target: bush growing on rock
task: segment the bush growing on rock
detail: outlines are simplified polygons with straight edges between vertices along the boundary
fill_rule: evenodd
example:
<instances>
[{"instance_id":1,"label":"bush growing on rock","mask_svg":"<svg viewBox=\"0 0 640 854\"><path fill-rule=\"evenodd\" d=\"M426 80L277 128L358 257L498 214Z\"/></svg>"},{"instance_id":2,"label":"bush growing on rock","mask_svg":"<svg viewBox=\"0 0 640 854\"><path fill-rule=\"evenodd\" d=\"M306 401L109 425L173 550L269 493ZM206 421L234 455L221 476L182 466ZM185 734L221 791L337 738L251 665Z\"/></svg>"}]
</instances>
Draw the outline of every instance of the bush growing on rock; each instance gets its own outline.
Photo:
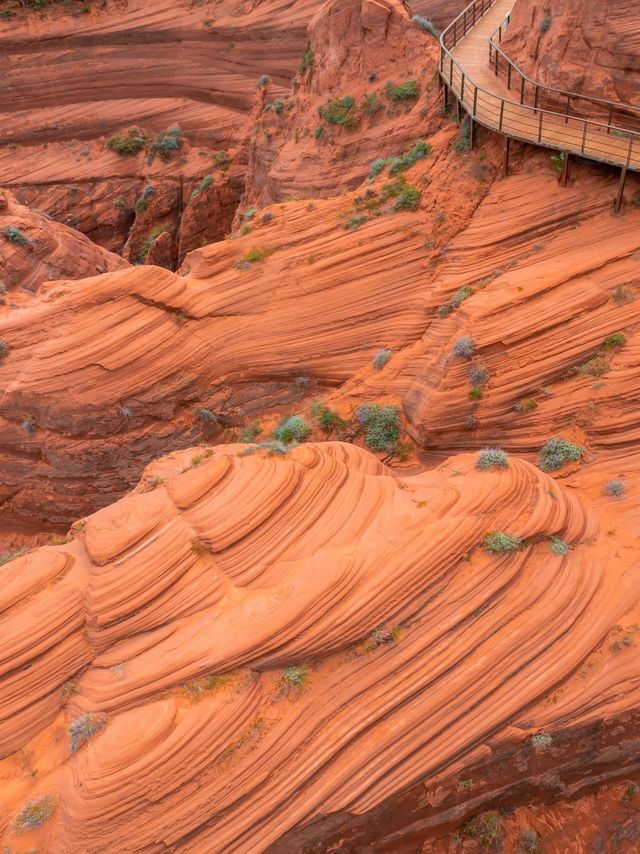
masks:
<instances>
[{"instance_id":1,"label":"bush growing on rock","mask_svg":"<svg viewBox=\"0 0 640 854\"><path fill-rule=\"evenodd\" d=\"M475 467L480 470L484 470L492 468L509 468L508 458L506 452L498 448L484 448L479 452Z\"/></svg>"},{"instance_id":2,"label":"bush growing on rock","mask_svg":"<svg viewBox=\"0 0 640 854\"><path fill-rule=\"evenodd\" d=\"M354 114L355 106L355 100L350 96L345 96L342 98L338 98L327 101L318 111L320 118L325 120L330 123L340 125L349 128L353 127L356 122L356 118Z\"/></svg>"},{"instance_id":3,"label":"bush growing on rock","mask_svg":"<svg viewBox=\"0 0 640 854\"><path fill-rule=\"evenodd\" d=\"M436 38L439 38L440 32L438 28L429 20L419 15L413 15L411 19L420 29Z\"/></svg>"},{"instance_id":4,"label":"bush growing on rock","mask_svg":"<svg viewBox=\"0 0 640 854\"><path fill-rule=\"evenodd\" d=\"M492 531L487 533L483 539L483 546L486 551L493 554L504 554L516 551L523 545L521 540L502 531Z\"/></svg>"},{"instance_id":5,"label":"bush growing on rock","mask_svg":"<svg viewBox=\"0 0 640 854\"><path fill-rule=\"evenodd\" d=\"M468 336L464 336L454 343L453 351L454 355L461 358L470 358L476 353L476 344L474 339Z\"/></svg>"},{"instance_id":6,"label":"bush growing on rock","mask_svg":"<svg viewBox=\"0 0 640 854\"><path fill-rule=\"evenodd\" d=\"M459 307L462 303L465 300L472 296L474 292L470 286L466 285L460 287L452 297L443 305L439 307L438 312L440 317L445 317Z\"/></svg>"},{"instance_id":7,"label":"bush growing on rock","mask_svg":"<svg viewBox=\"0 0 640 854\"><path fill-rule=\"evenodd\" d=\"M394 208L395 211L402 210L407 210L414 211L418 208L421 198L421 192L415 187L411 186L407 186L400 194L395 201Z\"/></svg>"},{"instance_id":8,"label":"bush growing on rock","mask_svg":"<svg viewBox=\"0 0 640 854\"><path fill-rule=\"evenodd\" d=\"M627 340L625 335L622 333L613 333L607 337L603 343L603 347L606 349L613 349L624 346Z\"/></svg>"},{"instance_id":9,"label":"bush growing on rock","mask_svg":"<svg viewBox=\"0 0 640 854\"><path fill-rule=\"evenodd\" d=\"M16 226L10 225L4 228L3 233L4 237L10 242L16 245L26 247L30 247L34 244L21 229Z\"/></svg>"},{"instance_id":10,"label":"bush growing on rock","mask_svg":"<svg viewBox=\"0 0 640 854\"><path fill-rule=\"evenodd\" d=\"M267 86L270 82L270 78L268 74L263 74L259 77L258 82L258 86L262 88Z\"/></svg>"},{"instance_id":11,"label":"bush growing on rock","mask_svg":"<svg viewBox=\"0 0 640 854\"><path fill-rule=\"evenodd\" d=\"M356 418L363 427L366 445L373 451L378 452L394 453L399 440L401 427L399 407L392 405L381 406L375 403L367 403L360 406L356 411Z\"/></svg>"},{"instance_id":12,"label":"bush growing on rock","mask_svg":"<svg viewBox=\"0 0 640 854\"><path fill-rule=\"evenodd\" d=\"M550 551L554 554L561 556L564 556L568 554L570 549L569 545L563 540L559 537L555 536L551 538L550 545Z\"/></svg>"},{"instance_id":13,"label":"bush growing on rock","mask_svg":"<svg viewBox=\"0 0 640 854\"><path fill-rule=\"evenodd\" d=\"M553 740L552 736L542 730L541 732L535 734L531 737L531 741L534 746L539 749L545 750L549 748L552 744Z\"/></svg>"},{"instance_id":14,"label":"bush growing on rock","mask_svg":"<svg viewBox=\"0 0 640 854\"><path fill-rule=\"evenodd\" d=\"M311 412L312 416L317 420L320 427L325 433L330 433L335 429L343 428L347 426L348 422L341 418L336 412L332 410L321 400L314 402Z\"/></svg>"},{"instance_id":15,"label":"bush growing on rock","mask_svg":"<svg viewBox=\"0 0 640 854\"><path fill-rule=\"evenodd\" d=\"M238 442L246 444L254 442L263 432L262 427L258 424L253 424L242 431L238 438Z\"/></svg>"},{"instance_id":16,"label":"bush growing on rock","mask_svg":"<svg viewBox=\"0 0 640 854\"><path fill-rule=\"evenodd\" d=\"M304 441L310 432L310 428L302 416L290 416L282 421L280 425L274 430L274 435L276 439L286 444Z\"/></svg>"},{"instance_id":17,"label":"bush growing on rock","mask_svg":"<svg viewBox=\"0 0 640 854\"><path fill-rule=\"evenodd\" d=\"M112 136L107 142L107 147L114 152L123 156L131 156L136 154L147 145L147 138L141 131L136 128L130 128L126 136L118 135Z\"/></svg>"},{"instance_id":18,"label":"bush growing on rock","mask_svg":"<svg viewBox=\"0 0 640 854\"><path fill-rule=\"evenodd\" d=\"M387 164L387 160L384 158L376 158L372 163L370 169L370 180L374 180L383 170Z\"/></svg>"},{"instance_id":19,"label":"bush growing on rock","mask_svg":"<svg viewBox=\"0 0 640 854\"><path fill-rule=\"evenodd\" d=\"M553 471L561 469L566 463L581 459L584 450L579 446L562 437L554 437L546 441L539 453L538 464L542 471Z\"/></svg>"},{"instance_id":20,"label":"bush growing on rock","mask_svg":"<svg viewBox=\"0 0 640 854\"><path fill-rule=\"evenodd\" d=\"M603 487L603 493L608 496L615 497L623 497L626 491L626 486L622 480L610 480Z\"/></svg>"},{"instance_id":21,"label":"bush growing on rock","mask_svg":"<svg viewBox=\"0 0 640 854\"><path fill-rule=\"evenodd\" d=\"M32 830L39 827L47 821L55 812L57 805L55 798L51 795L43 795L27 802L15 819L14 826L17 833L21 833Z\"/></svg>"},{"instance_id":22,"label":"bush growing on rock","mask_svg":"<svg viewBox=\"0 0 640 854\"><path fill-rule=\"evenodd\" d=\"M94 736L106 727L107 719L104 714L90 713L84 713L73 721L69 728L70 743L71 751L75 753Z\"/></svg>"},{"instance_id":23,"label":"bush growing on rock","mask_svg":"<svg viewBox=\"0 0 640 854\"><path fill-rule=\"evenodd\" d=\"M389 349L383 348L378 350L373 359L373 368L378 371L383 369L390 359L392 355L392 351Z\"/></svg>"},{"instance_id":24,"label":"bush growing on rock","mask_svg":"<svg viewBox=\"0 0 640 854\"><path fill-rule=\"evenodd\" d=\"M401 84L396 84L389 80L385 86L385 91L390 100L396 102L400 102L416 100L419 95L419 90L418 85L415 80L408 80Z\"/></svg>"}]
</instances>

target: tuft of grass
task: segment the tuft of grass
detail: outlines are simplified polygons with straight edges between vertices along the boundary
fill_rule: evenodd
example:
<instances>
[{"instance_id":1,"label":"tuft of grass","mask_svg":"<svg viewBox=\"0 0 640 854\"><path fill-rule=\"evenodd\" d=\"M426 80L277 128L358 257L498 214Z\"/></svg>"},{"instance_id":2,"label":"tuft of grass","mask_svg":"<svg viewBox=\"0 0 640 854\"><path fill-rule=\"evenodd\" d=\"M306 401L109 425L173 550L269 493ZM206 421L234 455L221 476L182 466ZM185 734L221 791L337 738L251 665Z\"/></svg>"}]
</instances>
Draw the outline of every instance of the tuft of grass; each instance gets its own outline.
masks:
<instances>
[{"instance_id":1,"label":"tuft of grass","mask_svg":"<svg viewBox=\"0 0 640 854\"><path fill-rule=\"evenodd\" d=\"M531 738L531 743L537 748L541 750L546 750L553 744L553 740L552 736L542 730L541 732L534 734Z\"/></svg>"},{"instance_id":2,"label":"tuft of grass","mask_svg":"<svg viewBox=\"0 0 640 854\"><path fill-rule=\"evenodd\" d=\"M389 80L385 86L385 91L389 99L394 102L416 101L419 95L418 83L414 80L408 80L398 85Z\"/></svg>"},{"instance_id":3,"label":"tuft of grass","mask_svg":"<svg viewBox=\"0 0 640 854\"><path fill-rule=\"evenodd\" d=\"M72 722L68 729L70 740L71 751L75 753L94 736L105 728L108 720L104 714L92 713L86 713L81 715Z\"/></svg>"},{"instance_id":4,"label":"tuft of grass","mask_svg":"<svg viewBox=\"0 0 640 854\"><path fill-rule=\"evenodd\" d=\"M22 833L39 827L52 817L57 807L57 802L53 795L47 794L28 801L18 814L14 822L14 826L16 833Z\"/></svg>"},{"instance_id":5,"label":"tuft of grass","mask_svg":"<svg viewBox=\"0 0 640 854\"><path fill-rule=\"evenodd\" d=\"M443 305L439 307L438 312L440 317L445 317L459 307L462 303L465 300L472 296L474 292L470 286L466 285L459 288L453 296Z\"/></svg>"},{"instance_id":6,"label":"tuft of grass","mask_svg":"<svg viewBox=\"0 0 640 854\"><path fill-rule=\"evenodd\" d=\"M475 816L464 824L461 830L462 836L476 840L482 847L495 849L499 847L500 843L500 837L502 830L502 823L498 814L494 812L483 815Z\"/></svg>"},{"instance_id":7,"label":"tuft of grass","mask_svg":"<svg viewBox=\"0 0 640 854\"><path fill-rule=\"evenodd\" d=\"M28 553L31 549L27 547L23 547L11 552L0 553L0 567L5 565L10 562L14 559L20 556Z\"/></svg>"},{"instance_id":8,"label":"tuft of grass","mask_svg":"<svg viewBox=\"0 0 640 854\"><path fill-rule=\"evenodd\" d=\"M260 425L256 423L244 429L240 434L238 438L238 442L246 444L252 443L263 433L263 429Z\"/></svg>"},{"instance_id":9,"label":"tuft of grass","mask_svg":"<svg viewBox=\"0 0 640 854\"><path fill-rule=\"evenodd\" d=\"M33 246L33 243L21 229L13 225L9 225L4 228L3 233L6 240L18 246L29 247Z\"/></svg>"},{"instance_id":10,"label":"tuft of grass","mask_svg":"<svg viewBox=\"0 0 640 854\"><path fill-rule=\"evenodd\" d=\"M560 469L569 462L580 460L583 454L583 449L579 446L562 437L553 437L545 442L539 453L538 460L538 465L542 471L555 471Z\"/></svg>"},{"instance_id":11,"label":"tuft of grass","mask_svg":"<svg viewBox=\"0 0 640 854\"><path fill-rule=\"evenodd\" d=\"M463 358L471 358L476 352L476 342L471 336L463 336L455 342L453 349L453 354L458 357Z\"/></svg>"},{"instance_id":12,"label":"tuft of grass","mask_svg":"<svg viewBox=\"0 0 640 854\"><path fill-rule=\"evenodd\" d=\"M218 422L218 418L211 410L204 408L195 408L194 413L196 418L206 423L212 424Z\"/></svg>"},{"instance_id":13,"label":"tuft of grass","mask_svg":"<svg viewBox=\"0 0 640 854\"><path fill-rule=\"evenodd\" d=\"M400 411L398 406L390 405L381 406L375 403L364 403L356 411L356 419L363 428L366 445L374 452L394 453L400 438Z\"/></svg>"},{"instance_id":14,"label":"tuft of grass","mask_svg":"<svg viewBox=\"0 0 640 854\"><path fill-rule=\"evenodd\" d=\"M288 666L282 670L280 680L282 688L286 691L290 689L304 689L308 683L309 679L309 667L305 664Z\"/></svg>"},{"instance_id":15,"label":"tuft of grass","mask_svg":"<svg viewBox=\"0 0 640 854\"><path fill-rule=\"evenodd\" d=\"M312 70L314 66L314 56L309 42L307 44L303 53L299 69L300 74L304 74L308 70Z\"/></svg>"},{"instance_id":16,"label":"tuft of grass","mask_svg":"<svg viewBox=\"0 0 640 854\"><path fill-rule=\"evenodd\" d=\"M559 152L559 153L551 155L550 158L551 165L554 171L559 175L563 173L565 166L566 160L566 156L565 152Z\"/></svg>"},{"instance_id":17,"label":"tuft of grass","mask_svg":"<svg viewBox=\"0 0 640 854\"><path fill-rule=\"evenodd\" d=\"M382 109L383 105L376 92L367 94L363 97L361 107L362 105L362 111L368 116L374 115Z\"/></svg>"},{"instance_id":18,"label":"tuft of grass","mask_svg":"<svg viewBox=\"0 0 640 854\"><path fill-rule=\"evenodd\" d=\"M274 253L275 250L271 248L259 247L252 247L240 260L246 264L258 263L263 261Z\"/></svg>"},{"instance_id":19,"label":"tuft of grass","mask_svg":"<svg viewBox=\"0 0 640 854\"><path fill-rule=\"evenodd\" d=\"M475 364L470 367L469 377L472 387L485 386L489 378L489 373L488 369L481 365L475 365Z\"/></svg>"},{"instance_id":20,"label":"tuft of grass","mask_svg":"<svg viewBox=\"0 0 640 854\"><path fill-rule=\"evenodd\" d=\"M475 386L468 392L468 400L479 400L483 398L484 392L483 388L480 386Z\"/></svg>"},{"instance_id":21,"label":"tuft of grass","mask_svg":"<svg viewBox=\"0 0 640 854\"><path fill-rule=\"evenodd\" d=\"M351 128L355 125L357 120L355 114L356 106L354 98L350 96L343 96L345 97L332 99L328 101L322 106L318 110L319 117L331 124L339 125L347 128Z\"/></svg>"},{"instance_id":22,"label":"tuft of grass","mask_svg":"<svg viewBox=\"0 0 640 854\"><path fill-rule=\"evenodd\" d=\"M421 199L421 192L415 186L406 186L396 199L394 206L394 211L405 210L415 211L418 207Z\"/></svg>"},{"instance_id":23,"label":"tuft of grass","mask_svg":"<svg viewBox=\"0 0 640 854\"><path fill-rule=\"evenodd\" d=\"M145 134L137 128L133 127L128 130L126 136L120 135L114 135L106 142L109 149L122 156L133 156L146 147L148 140Z\"/></svg>"},{"instance_id":24,"label":"tuft of grass","mask_svg":"<svg viewBox=\"0 0 640 854\"><path fill-rule=\"evenodd\" d=\"M430 20L418 15L413 15L411 19L422 31L427 33L438 39L440 36L440 31Z\"/></svg>"},{"instance_id":25,"label":"tuft of grass","mask_svg":"<svg viewBox=\"0 0 640 854\"><path fill-rule=\"evenodd\" d=\"M518 538L512 536L502 531L492 531L487 533L483 539L483 546L486 551L492 554L504 554L516 551L522 546L522 541Z\"/></svg>"},{"instance_id":26,"label":"tuft of grass","mask_svg":"<svg viewBox=\"0 0 640 854\"><path fill-rule=\"evenodd\" d=\"M457 153L463 153L471 149L471 121L465 121L462 125L458 133L457 138L454 144L454 148Z\"/></svg>"},{"instance_id":27,"label":"tuft of grass","mask_svg":"<svg viewBox=\"0 0 640 854\"><path fill-rule=\"evenodd\" d=\"M224 172L228 169L231 162L231 158L225 150L221 150L216 153L214 157L216 165L220 170Z\"/></svg>"},{"instance_id":28,"label":"tuft of grass","mask_svg":"<svg viewBox=\"0 0 640 854\"><path fill-rule=\"evenodd\" d=\"M354 231L355 230L368 221L368 217L365 214L357 213L350 217L345 223L343 227L346 230Z\"/></svg>"},{"instance_id":29,"label":"tuft of grass","mask_svg":"<svg viewBox=\"0 0 640 854\"><path fill-rule=\"evenodd\" d=\"M604 349L613 349L624 346L627 341L626 336L622 333L614 333L608 336L604 341L602 345Z\"/></svg>"},{"instance_id":30,"label":"tuft of grass","mask_svg":"<svg viewBox=\"0 0 640 854\"><path fill-rule=\"evenodd\" d=\"M191 198L194 198L198 196L214 183L214 178L211 174L204 176L199 185L193 190L191 194Z\"/></svg>"},{"instance_id":31,"label":"tuft of grass","mask_svg":"<svg viewBox=\"0 0 640 854\"><path fill-rule=\"evenodd\" d=\"M568 543L567 543L559 537L555 536L551 538L549 547L551 552L556 555L561 556L566 556L569 552L570 548Z\"/></svg>"},{"instance_id":32,"label":"tuft of grass","mask_svg":"<svg viewBox=\"0 0 640 854\"><path fill-rule=\"evenodd\" d=\"M398 157L391 158L388 162L390 167L389 172L390 176L396 176L412 166L419 160L426 158L432 152L432 146L424 140L420 139L411 148Z\"/></svg>"},{"instance_id":33,"label":"tuft of grass","mask_svg":"<svg viewBox=\"0 0 640 854\"><path fill-rule=\"evenodd\" d=\"M263 74L259 77L258 82L258 87L262 88L267 86L270 82L270 78L268 74Z\"/></svg>"},{"instance_id":34,"label":"tuft of grass","mask_svg":"<svg viewBox=\"0 0 640 854\"><path fill-rule=\"evenodd\" d=\"M311 412L313 418L317 420L320 427L327 434L332 432L336 429L345 428L349 423L339 416L335 411L330 409L322 400L314 402Z\"/></svg>"},{"instance_id":35,"label":"tuft of grass","mask_svg":"<svg viewBox=\"0 0 640 854\"><path fill-rule=\"evenodd\" d=\"M282 421L280 425L274 431L274 436L277 440L286 444L290 444L294 442L301 442L305 440L310 432L310 428L302 416L290 416Z\"/></svg>"},{"instance_id":36,"label":"tuft of grass","mask_svg":"<svg viewBox=\"0 0 640 854\"><path fill-rule=\"evenodd\" d=\"M378 350L373 359L372 364L374 369L378 371L382 370L389 361L392 355L392 351L389 349L383 348Z\"/></svg>"},{"instance_id":37,"label":"tuft of grass","mask_svg":"<svg viewBox=\"0 0 640 854\"><path fill-rule=\"evenodd\" d=\"M503 469L509 467L508 458L506 452L501 449L488 447L483 449L479 452L475 467L480 470L484 470L492 468L498 468Z\"/></svg>"},{"instance_id":38,"label":"tuft of grass","mask_svg":"<svg viewBox=\"0 0 640 854\"><path fill-rule=\"evenodd\" d=\"M384 158L376 158L372 163L370 169L370 173L369 177L372 182L382 171L383 171L387 164L387 160Z\"/></svg>"},{"instance_id":39,"label":"tuft of grass","mask_svg":"<svg viewBox=\"0 0 640 854\"><path fill-rule=\"evenodd\" d=\"M542 843L539 835L534 829L527 828L521 832L519 841L524 854L542 854Z\"/></svg>"},{"instance_id":40,"label":"tuft of grass","mask_svg":"<svg viewBox=\"0 0 640 854\"><path fill-rule=\"evenodd\" d=\"M622 480L612 480L605 483L603 487L603 494L612 497L623 497L626 491L626 486Z\"/></svg>"},{"instance_id":41,"label":"tuft of grass","mask_svg":"<svg viewBox=\"0 0 640 854\"><path fill-rule=\"evenodd\" d=\"M530 398L526 398L528 399L523 399L516 404L515 405L515 410L520 413L525 413L533 411L537 409L538 405L536 401Z\"/></svg>"}]
</instances>

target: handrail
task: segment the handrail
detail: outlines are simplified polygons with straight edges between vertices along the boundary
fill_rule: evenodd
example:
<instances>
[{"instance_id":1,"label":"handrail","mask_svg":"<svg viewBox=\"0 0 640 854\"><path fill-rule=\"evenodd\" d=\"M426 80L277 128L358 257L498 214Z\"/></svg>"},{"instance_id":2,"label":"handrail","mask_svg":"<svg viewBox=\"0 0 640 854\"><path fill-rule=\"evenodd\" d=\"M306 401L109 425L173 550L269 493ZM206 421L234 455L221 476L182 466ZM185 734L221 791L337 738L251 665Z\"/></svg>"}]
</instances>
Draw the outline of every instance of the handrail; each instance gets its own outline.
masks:
<instances>
[{"instance_id":1,"label":"handrail","mask_svg":"<svg viewBox=\"0 0 640 854\"><path fill-rule=\"evenodd\" d=\"M575 117L539 106L533 106L514 101L478 86L466 73L451 52L499 0L473 0L440 35L440 75L474 120L507 136L557 150L571 152L590 159L640 171L640 134L635 131L616 127L610 123Z\"/></svg>"},{"instance_id":2,"label":"handrail","mask_svg":"<svg viewBox=\"0 0 640 854\"><path fill-rule=\"evenodd\" d=\"M562 89L541 83L528 77L522 70L495 42L496 36L500 45L503 35L510 23L510 14L508 14L502 23L489 37L489 62L494 68L497 77L500 70L498 56L502 57L505 61L507 86L510 90L514 70L521 78L520 95L520 103L524 104L525 86L527 82L534 90L534 101L533 106L537 107L540 101L540 92L547 93L552 93L560 99L567 99L567 106L564 115L571 116L571 108L572 102L581 101L605 107L608 118L607 124L611 130L630 130L630 128L618 127L612 123L615 112L627 113L631 113L637 124L637 128L640 129L640 108L633 105L616 102L610 100L573 91ZM584 115L576 114L576 118L584 118Z\"/></svg>"}]
</instances>

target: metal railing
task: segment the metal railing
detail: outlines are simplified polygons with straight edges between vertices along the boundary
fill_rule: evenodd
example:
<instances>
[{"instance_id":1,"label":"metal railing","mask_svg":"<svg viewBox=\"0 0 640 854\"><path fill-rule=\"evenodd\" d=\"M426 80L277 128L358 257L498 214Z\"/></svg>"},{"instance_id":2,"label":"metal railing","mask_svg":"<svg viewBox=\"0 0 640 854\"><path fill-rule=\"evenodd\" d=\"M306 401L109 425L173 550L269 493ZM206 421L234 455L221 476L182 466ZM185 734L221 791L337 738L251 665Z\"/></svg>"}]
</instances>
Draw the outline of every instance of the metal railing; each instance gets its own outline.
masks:
<instances>
[{"instance_id":1,"label":"metal railing","mask_svg":"<svg viewBox=\"0 0 640 854\"><path fill-rule=\"evenodd\" d=\"M544 107L540 101L540 87L537 104L527 104L520 85L520 100L511 100L479 86L471 79L451 53L495 4L498 0L473 0L443 32L440 38L440 76L475 122L513 138L640 172L640 133L613 124L609 121L603 122ZM499 76L501 69L500 57L507 58L491 41L489 45L494 70ZM514 73L507 70L511 65L505 61L502 69L507 76Z\"/></svg>"},{"instance_id":2,"label":"metal railing","mask_svg":"<svg viewBox=\"0 0 640 854\"><path fill-rule=\"evenodd\" d=\"M640 132L640 108L629 104L616 103L610 100L550 86L531 79L504 52L499 46L509 25L510 14L505 19L489 38L489 63L494 70L495 75L504 79L509 89L514 88L519 95L520 103L539 108L562 112L568 118L593 119L606 125L610 132L615 130Z\"/></svg>"}]
</instances>

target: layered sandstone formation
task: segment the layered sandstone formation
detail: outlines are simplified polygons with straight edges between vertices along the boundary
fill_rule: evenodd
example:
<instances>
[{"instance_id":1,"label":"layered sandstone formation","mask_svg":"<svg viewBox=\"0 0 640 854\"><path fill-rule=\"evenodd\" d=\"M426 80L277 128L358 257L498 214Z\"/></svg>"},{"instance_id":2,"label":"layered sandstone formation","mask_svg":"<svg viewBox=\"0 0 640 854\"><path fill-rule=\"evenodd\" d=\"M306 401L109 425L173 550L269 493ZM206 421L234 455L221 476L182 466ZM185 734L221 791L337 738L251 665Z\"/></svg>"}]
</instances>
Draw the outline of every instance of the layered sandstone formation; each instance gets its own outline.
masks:
<instances>
[{"instance_id":1,"label":"layered sandstone formation","mask_svg":"<svg viewBox=\"0 0 640 854\"><path fill-rule=\"evenodd\" d=\"M638 49L640 26L636 7L625 0L602 0L596 4L588 0L547 0L543 3L533 4L525 0L516 0L511 17L511 22L502 46L506 53L533 79L547 85L625 104L638 105L640 100L640 56Z\"/></svg>"},{"instance_id":2,"label":"layered sandstone formation","mask_svg":"<svg viewBox=\"0 0 640 854\"><path fill-rule=\"evenodd\" d=\"M76 525L73 541L18 557L3 570L3 717L0 732L5 788L1 815L7 846L14 846L13 820L28 799L53 798L53 814L36 832L21 832L19 841L53 851L205 851L322 850L337 820L359 850L416 850L410 846L510 792L515 806L548 768L559 767L564 786L579 771L585 787L597 781L594 763L617 781L637 772L633 727L620 728L615 755L606 756L607 729L595 754L584 751L574 739L597 720L613 727L638 700L638 659L627 646L613 653L606 642L596 656L598 664L570 678L624 616L640 591L632 564L638 543L606 533L613 520L524 461L511 459L506 470L478 471L476 454L457 456L432 472L397 478L371 455L349 445L328 442L301 446L280 457L232 445L173 453L148 468L136 492ZM377 809L418 787L423 794L409 825L370 821ZM506 530L524 542L517 553L491 557L480 545L486 531ZM570 548L564 557L549 553L551 537L561 536ZM78 727L86 715L99 722L89 735ZM551 737L541 750L531 737L542 730ZM499 785L490 768L493 760L502 765ZM458 781L471 776L471 798Z\"/></svg>"}]
</instances>

